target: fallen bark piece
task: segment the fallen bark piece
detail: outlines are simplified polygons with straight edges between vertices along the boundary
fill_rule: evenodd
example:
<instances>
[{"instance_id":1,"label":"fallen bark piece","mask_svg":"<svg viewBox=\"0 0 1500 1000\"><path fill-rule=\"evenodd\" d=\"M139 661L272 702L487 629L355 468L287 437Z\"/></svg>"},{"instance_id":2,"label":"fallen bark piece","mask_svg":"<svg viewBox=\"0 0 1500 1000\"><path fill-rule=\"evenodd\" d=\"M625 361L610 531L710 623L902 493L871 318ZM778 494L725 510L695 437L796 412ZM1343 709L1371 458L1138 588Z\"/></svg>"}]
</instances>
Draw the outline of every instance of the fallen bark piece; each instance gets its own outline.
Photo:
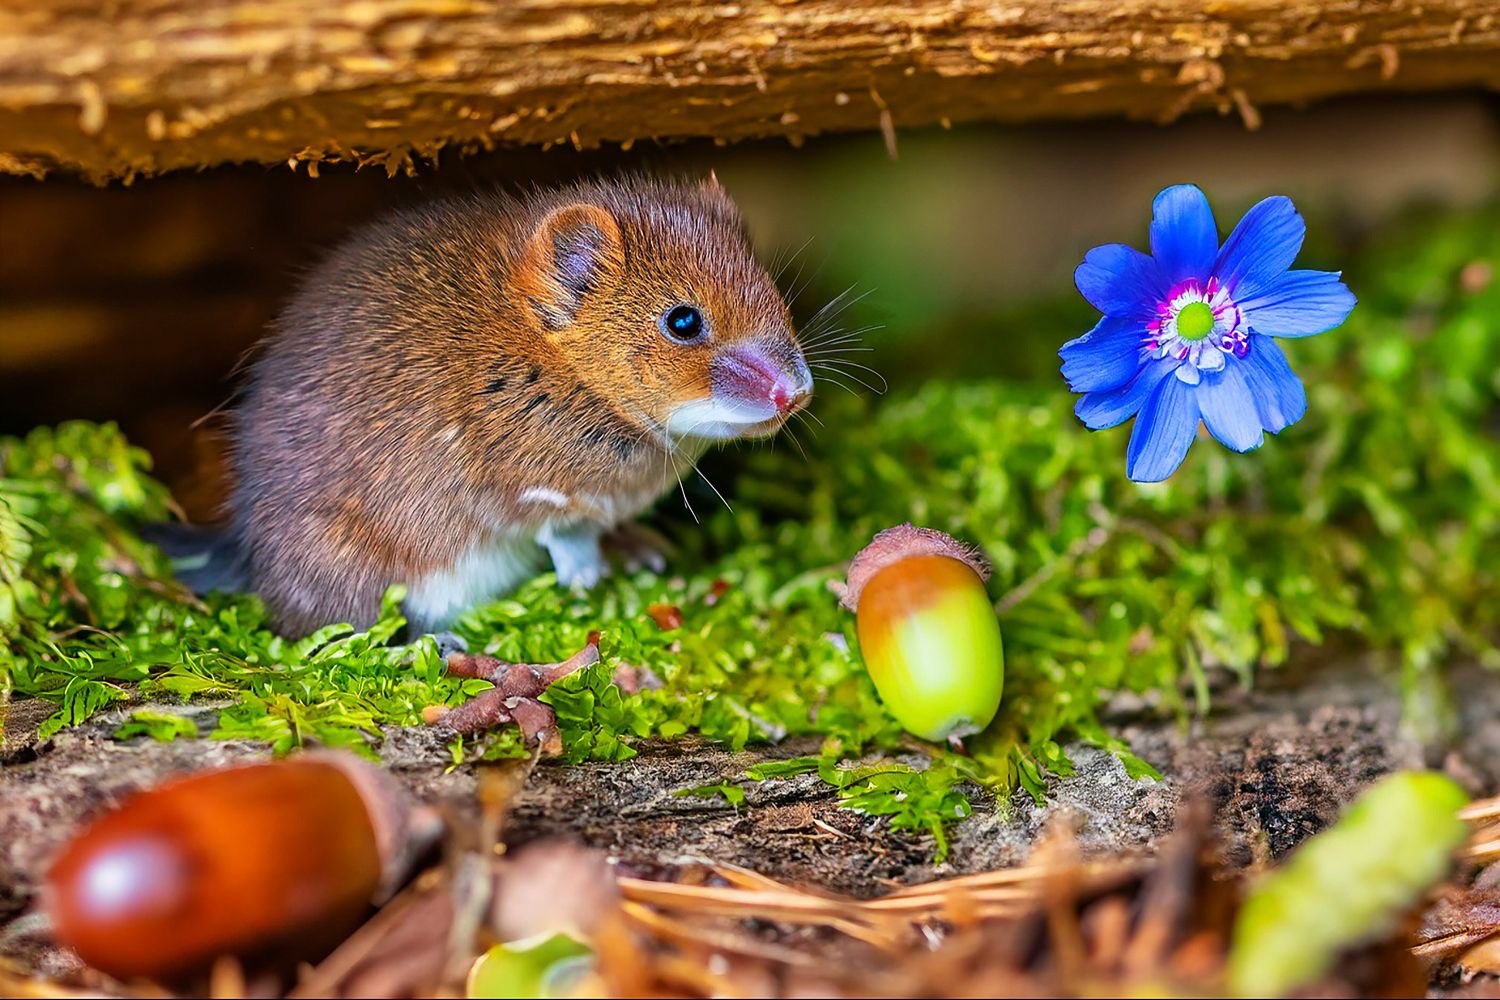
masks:
<instances>
[{"instance_id":1,"label":"fallen bark piece","mask_svg":"<svg viewBox=\"0 0 1500 1000\"><path fill-rule=\"evenodd\" d=\"M549 746L555 742L556 718L551 708L538 700L551 684L561 678L599 662L599 633L593 632L580 650L566 660L551 664L521 664L508 662L489 656L455 652L448 657L449 673L458 677L491 681L495 687L478 695L460 707L428 706L422 716L428 724L463 734L473 734L515 722L527 741Z\"/></svg>"}]
</instances>

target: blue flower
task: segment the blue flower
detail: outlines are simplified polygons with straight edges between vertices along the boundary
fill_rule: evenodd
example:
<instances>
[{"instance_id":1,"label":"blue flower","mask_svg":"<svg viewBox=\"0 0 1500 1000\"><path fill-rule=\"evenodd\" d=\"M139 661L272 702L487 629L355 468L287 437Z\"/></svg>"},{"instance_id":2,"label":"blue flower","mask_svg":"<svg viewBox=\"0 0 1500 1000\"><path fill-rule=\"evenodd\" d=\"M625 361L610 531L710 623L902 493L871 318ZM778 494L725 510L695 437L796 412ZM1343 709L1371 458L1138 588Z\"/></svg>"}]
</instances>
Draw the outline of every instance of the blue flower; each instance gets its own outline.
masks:
<instances>
[{"instance_id":1,"label":"blue flower","mask_svg":"<svg viewBox=\"0 0 1500 1000\"><path fill-rule=\"evenodd\" d=\"M1265 430L1275 434L1301 418L1307 406L1304 389L1274 338L1308 337L1342 324L1357 301L1336 272L1289 269L1302 246L1306 226L1288 197L1271 197L1252 207L1220 247L1215 220L1204 193L1193 184L1165 188L1155 199L1150 230L1151 256L1117 243L1092 249L1074 275L1081 295L1104 314L1094 329L1061 348L1062 372L1071 390L1083 394L1074 411L1090 429L1109 428L1136 416L1127 453L1127 474L1133 481L1154 482L1168 478L1184 460L1201 420L1216 439L1239 453L1261 446Z\"/></svg>"}]
</instances>

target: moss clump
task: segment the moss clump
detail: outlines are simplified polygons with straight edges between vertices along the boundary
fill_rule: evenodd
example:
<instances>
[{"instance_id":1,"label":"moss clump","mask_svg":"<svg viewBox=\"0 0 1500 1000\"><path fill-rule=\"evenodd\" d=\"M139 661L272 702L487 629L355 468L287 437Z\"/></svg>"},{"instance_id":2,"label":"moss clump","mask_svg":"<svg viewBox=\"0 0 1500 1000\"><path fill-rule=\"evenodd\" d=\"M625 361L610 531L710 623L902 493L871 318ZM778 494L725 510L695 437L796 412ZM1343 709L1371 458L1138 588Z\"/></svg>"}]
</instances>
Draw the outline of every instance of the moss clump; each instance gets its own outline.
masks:
<instances>
[{"instance_id":1,"label":"moss clump","mask_svg":"<svg viewBox=\"0 0 1500 1000\"><path fill-rule=\"evenodd\" d=\"M851 398L821 409L826 429L805 458L790 449L749 453L719 486L736 504L678 532L681 577L614 579L586 598L557 590L547 576L465 617L458 628L477 647L507 659L552 662L578 649L591 629L604 630L604 662L553 691L570 758L621 759L639 738L698 732L734 746L800 732L828 737L821 766L853 806L931 831L963 811L950 793L964 780L1040 795L1045 773L1067 773L1061 742L1078 737L1120 753L1134 774L1150 772L1100 724L1101 703L1118 691L1150 693L1183 711L1207 706L1207 667L1228 667L1250 684L1255 669L1283 662L1293 641L1319 642L1336 629L1400 658L1416 723L1442 725L1441 662L1456 651L1493 663L1500 603L1493 567L1500 564L1500 471L1495 438L1500 390L1500 287L1474 262L1500 260L1500 223L1492 212L1429 227L1370 255L1346 276L1363 301L1341 331L1288 347L1311 396L1307 418L1249 456L1199 446L1171 482L1143 488L1123 478L1125 429L1091 435L1076 422L1061 386L938 382L872 407ZM77 722L135 689L144 694L226 699L216 737L255 737L283 751L310 741L369 748L386 725L414 725L424 704L458 702L486 684L447 678L430 642L391 645L401 625L393 595L379 624L367 634L334 625L298 643L272 637L256 600L237 596L195 601L172 582L161 557L128 527L168 513L168 497L146 474L147 460L109 427L73 424L0 443L0 662L9 689L58 704L48 729ZM902 741L852 653L852 621L825 586L876 530L904 520L938 527L982 546L993 561L1007 652L1007 694L1000 716L965 759L937 750L929 772L850 771L839 760ZM655 671L665 686L627 698L608 682L621 662ZM647 611L655 603L680 607L683 627L665 632Z\"/></svg>"}]
</instances>

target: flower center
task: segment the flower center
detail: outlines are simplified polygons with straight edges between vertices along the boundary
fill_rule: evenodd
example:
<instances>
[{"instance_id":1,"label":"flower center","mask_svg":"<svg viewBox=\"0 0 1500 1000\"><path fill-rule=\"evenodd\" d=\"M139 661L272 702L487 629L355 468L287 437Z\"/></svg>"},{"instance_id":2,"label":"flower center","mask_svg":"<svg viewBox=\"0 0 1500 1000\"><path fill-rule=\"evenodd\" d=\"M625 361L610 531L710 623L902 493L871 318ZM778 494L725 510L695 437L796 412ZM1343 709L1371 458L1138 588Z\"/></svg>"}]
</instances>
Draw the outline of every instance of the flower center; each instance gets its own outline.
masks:
<instances>
[{"instance_id":1,"label":"flower center","mask_svg":"<svg viewBox=\"0 0 1500 1000\"><path fill-rule=\"evenodd\" d=\"M1159 359L1174 358L1181 362L1173 371L1179 380L1195 386L1200 381L1201 373L1222 371L1230 358L1245 358L1249 349L1249 332L1242 328L1243 317L1227 291L1212 277L1202 284L1193 278L1174 286L1166 300L1158 304L1156 318L1148 322L1144 346L1151 356Z\"/></svg>"},{"instance_id":2,"label":"flower center","mask_svg":"<svg viewBox=\"0 0 1500 1000\"><path fill-rule=\"evenodd\" d=\"M1178 336L1187 341L1200 341L1214 330L1215 322L1213 309L1207 302L1195 301L1184 305L1178 313L1176 319L1176 331Z\"/></svg>"}]
</instances>

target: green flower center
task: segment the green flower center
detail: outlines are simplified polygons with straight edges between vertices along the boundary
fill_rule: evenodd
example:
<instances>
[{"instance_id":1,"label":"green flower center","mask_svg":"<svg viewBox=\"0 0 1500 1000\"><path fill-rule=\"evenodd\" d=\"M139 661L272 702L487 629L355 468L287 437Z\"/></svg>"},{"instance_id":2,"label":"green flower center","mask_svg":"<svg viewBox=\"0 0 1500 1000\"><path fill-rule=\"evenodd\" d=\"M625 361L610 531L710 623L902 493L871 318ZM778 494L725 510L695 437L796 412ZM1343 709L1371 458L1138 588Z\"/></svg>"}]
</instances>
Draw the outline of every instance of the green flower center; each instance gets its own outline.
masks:
<instances>
[{"instance_id":1,"label":"green flower center","mask_svg":"<svg viewBox=\"0 0 1500 1000\"><path fill-rule=\"evenodd\" d=\"M1215 318L1211 307L1205 301L1187 303L1178 313L1176 320L1176 332L1180 338L1190 341L1198 341L1207 336L1214 328Z\"/></svg>"}]
</instances>

